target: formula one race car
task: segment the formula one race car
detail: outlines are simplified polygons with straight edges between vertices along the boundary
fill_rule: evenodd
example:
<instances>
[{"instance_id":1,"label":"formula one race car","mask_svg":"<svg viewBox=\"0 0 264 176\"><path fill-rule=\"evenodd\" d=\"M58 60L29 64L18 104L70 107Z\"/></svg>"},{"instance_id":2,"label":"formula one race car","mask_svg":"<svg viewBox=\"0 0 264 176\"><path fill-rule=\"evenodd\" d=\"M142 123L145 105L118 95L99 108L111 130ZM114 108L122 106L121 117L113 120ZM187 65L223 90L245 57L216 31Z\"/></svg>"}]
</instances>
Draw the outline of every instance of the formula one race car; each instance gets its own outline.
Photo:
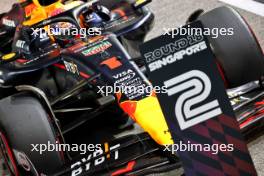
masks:
<instances>
[{"instance_id":1,"label":"formula one race car","mask_svg":"<svg viewBox=\"0 0 264 176\"><path fill-rule=\"evenodd\" d=\"M117 1L113 4L104 6L97 0L75 3L69 8L61 8L65 6L60 2L33 0L35 6L26 19L16 23L9 19L10 15L3 15L1 22L7 26L12 27L16 26L14 37L6 30L1 37L1 43L6 50L2 50L0 73L1 96L0 105L0 154L4 175L136 175L144 175L152 173L159 173L182 167L176 155L166 152L163 145L172 143L171 136L153 89L149 94L142 92L113 92L107 95L100 88L119 86L150 86L142 59L137 47L143 42L146 35L151 28L155 16L144 6L151 1L146 0L130 1ZM252 31L243 18L233 9L226 7L220 7L203 14L196 15L187 22L200 20L205 27L212 28L234 28L234 36L222 36L218 38L208 37L217 62L219 71L228 91L239 121L241 129L245 135L251 137L252 132L260 129L263 124L263 84L264 63L262 51ZM118 137L120 132L113 124L109 125L111 119L130 116L146 133ZM100 144L98 149L82 155L76 150L69 151L47 150L39 151L41 144L53 144L53 146L65 144ZM100 35L89 35L83 38L78 35L50 35L46 32L50 29L63 28L75 28L80 29L101 28ZM54 15L46 15L52 11ZM40 29L45 29L44 35ZM13 51L6 52L11 47Z\"/></svg>"},{"instance_id":2,"label":"formula one race car","mask_svg":"<svg viewBox=\"0 0 264 176\"><path fill-rule=\"evenodd\" d=\"M39 41L35 38L29 39L27 35L31 36L29 33L24 35L26 29L24 28L16 32L16 29L19 29L21 25L27 26L32 25L54 15L75 7L83 3L82 1L65 2L57 1L59 2L49 1L42 2L27 0L22 0L19 4L14 4L11 10L7 13L1 15L0 30L1 30L0 55L7 54L11 52L19 52L27 55L26 58L30 58L36 47L31 45L38 45L37 49L50 45L49 40L42 39ZM119 33L126 32L126 36L120 34L119 38L135 60L139 57L138 44L143 42L146 34L151 28L154 17L149 11L145 16L147 17L143 20L144 24L144 27L137 27L138 30L128 31L123 31L121 24L124 23L135 23L139 21L136 15L129 13L134 13L135 10L139 11L141 6L148 2L148 1L134 5L130 8L127 2L117 1L112 2L107 0L108 1L100 1L101 6L102 8L96 13L100 13L101 17L94 13L85 12L81 15L84 21L81 25L90 25L85 27L89 30L83 32L86 37L90 29L99 24L102 18L111 18L108 24L104 24L103 28L110 32L113 30ZM45 93L49 99L54 99L59 94L70 88L79 81L75 76L66 72L66 73L60 69L55 69L54 71L55 77L50 77L53 71L47 70L40 74L36 73L37 81L38 82L30 83L23 82L29 84L33 84L45 91ZM109 108L106 110L119 115L117 115L113 121L114 125L117 126L116 122L122 126L122 129L128 121L129 126L131 123L123 112ZM77 36L61 35L56 34L56 42L58 42L62 48L63 47L71 45L77 38L81 38ZM51 30L55 31L62 28L74 27L70 22L62 22L50 26ZM2 90L2 94L8 94L9 90ZM23 62L26 60L19 59L15 62ZM111 14L108 15L108 10L111 10ZM126 17L128 14L131 18ZM26 41L26 45L22 44ZM121 119L117 117L122 116ZM50 6L49 3L53 3ZM30 49L29 46L33 46Z\"/></svg>"}]
</instances>

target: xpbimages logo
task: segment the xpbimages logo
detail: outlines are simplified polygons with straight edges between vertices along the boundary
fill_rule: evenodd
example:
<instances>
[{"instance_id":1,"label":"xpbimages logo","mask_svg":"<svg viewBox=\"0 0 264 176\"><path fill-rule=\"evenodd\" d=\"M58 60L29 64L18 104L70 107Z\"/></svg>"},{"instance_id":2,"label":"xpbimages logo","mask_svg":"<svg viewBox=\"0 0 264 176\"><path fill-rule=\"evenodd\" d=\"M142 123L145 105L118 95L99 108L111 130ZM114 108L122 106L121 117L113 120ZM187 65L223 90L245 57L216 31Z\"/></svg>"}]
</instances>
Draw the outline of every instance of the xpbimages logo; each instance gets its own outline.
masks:
<instances>
[{"instance_id":1,"label":"xpbimages logo","mask_svg":"<svg viewBox=\"0 0 264 176\"><path fill-rule=\"evenodd\" d=\"M80 36L80 38L86 38L90 36L98 36L102 35L102 28L93 27L86 29L88 28L80 28L80 29L75 27L65 28L60 28L56 27L58 28L50 28L46 29L40 28L33 28L31 29L32 31L31 35L35 37L45 38L47 36Z\"/></svg>"},{"instance_id":2,"label":"xpbimages logo","mask_svg":"<svg viewBox=\"0 0 264 176\"><path fill-rule=\"evenodd\" d=\"M167 152L171 152L173 154L177 154L177 152L186 152L184 151L193 152L209 152L215 155L219 153L220 152L230 152L234 151L234 144L196 144L192 143L189 141L186 142L188 143L184 143L183 141L178 142L180 143L170 145L166 145L163 147L165 147L163 151Z\"/></svg>"},{"instance_id":3,"label":"xpbimages logo","mask_svg":"<svg viewBox=\"0 0 264 176\"><path fill-rule=\"evenodd\" d=\"M173 38L180 35L180 36L184 36L191 35L189 36L198 35L210 36L213 38L217 38L220 36L230 36L234 35L234 28L205 28L207 27L201 28L196 28L192 27L191 29L190 25L188 25L184 27L180 26L179 28L163 28L164 33L162 34L164 35L168 35L172 37Z\"/></svg>"},{"instance_id":4,"label":"xpbimages logo","mask_svg":"<svg viewBox=\"0 0 264 176\"><path fill-rule=\"evenodd\" d=\"M55 151L62 152L72 152L70 151L76 152L80 152L80 154L86 154L87 152L91 152L102 149L101 148L101 144L62 144L57 141L56 140L55 144L50 141L49 141L45 144L31 144L31 152L37 152L41 154L41 155L45 153L46 152L51 152Z\"/></svg>"}]
</instances>

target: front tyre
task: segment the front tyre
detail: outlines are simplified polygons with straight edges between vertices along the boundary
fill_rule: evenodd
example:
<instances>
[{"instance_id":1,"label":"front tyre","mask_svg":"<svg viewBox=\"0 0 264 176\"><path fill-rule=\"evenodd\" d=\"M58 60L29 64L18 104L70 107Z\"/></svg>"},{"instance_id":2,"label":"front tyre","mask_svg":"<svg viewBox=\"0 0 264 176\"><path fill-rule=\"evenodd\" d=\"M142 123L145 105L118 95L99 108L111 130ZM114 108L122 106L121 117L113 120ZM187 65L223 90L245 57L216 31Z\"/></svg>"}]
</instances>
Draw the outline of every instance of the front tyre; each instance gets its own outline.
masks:
<instances>
[{"instance_id":1,"label":"front tyre","mask_svg":"<svg viewBox=\"0 0 264 176\"><path fill-rule=\"evenodd\" d=\"M57 140L55 129L52 125L49 114L45 109L45 108L40 102L37 97L32 96L28 93L19 93L0 100L0 145L2 153L2 159L4 159L9 170L13 175L17 175L17 171L21 176L21 172L34 172L43 173L48 175L55 171L64 164L64 160L62 154L57 151L45 151L41 155L39 151L32 151L33 148L32 145L37 145L50 143L55 144Z\"/></svg>"}]
</instances>

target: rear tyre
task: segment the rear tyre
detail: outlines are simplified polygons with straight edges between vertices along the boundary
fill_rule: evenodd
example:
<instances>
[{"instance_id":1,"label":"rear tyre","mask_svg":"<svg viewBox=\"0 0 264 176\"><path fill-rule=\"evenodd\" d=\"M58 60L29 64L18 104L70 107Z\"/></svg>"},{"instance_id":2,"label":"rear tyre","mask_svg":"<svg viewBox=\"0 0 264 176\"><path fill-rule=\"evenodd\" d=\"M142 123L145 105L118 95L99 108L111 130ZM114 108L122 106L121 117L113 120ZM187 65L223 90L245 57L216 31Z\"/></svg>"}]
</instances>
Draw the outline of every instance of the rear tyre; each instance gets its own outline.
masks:
<instances>
[{"instance_id":1,"label":"rear tyre","mask_svg":"<svg viewBox=\"0 0 264 176\"><path fill-rule=\"evenodd\" d=\"M216 38L212 35L208 37L218 61L223 69L224 74L226 80L228 84L228 88L236 87L242 85L251 81L258 80L264 73L264 59L262 51L260 46L253 32L246 22L241 16L238 12L231 8L227 7L219 7L202 15L198 18L203 24L205 28L210 28L212 32L216 27L219 31L222 28L230 30L226 32L230 35L222 35ZM232 28L233 30L233 36L232 33Z\"/></svg>"}]
</instances>

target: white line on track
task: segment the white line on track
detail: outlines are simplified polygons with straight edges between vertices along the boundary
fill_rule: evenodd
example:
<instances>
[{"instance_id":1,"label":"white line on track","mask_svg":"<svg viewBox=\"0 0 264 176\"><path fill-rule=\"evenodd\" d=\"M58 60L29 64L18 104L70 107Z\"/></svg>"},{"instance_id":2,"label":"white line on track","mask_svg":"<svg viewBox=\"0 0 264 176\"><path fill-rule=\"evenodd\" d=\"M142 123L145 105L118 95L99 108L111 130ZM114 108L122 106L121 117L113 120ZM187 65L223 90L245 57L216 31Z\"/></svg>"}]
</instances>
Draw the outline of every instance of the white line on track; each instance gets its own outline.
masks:
<instances>
[{"instance_id":1,"label":"white line on track","mask_svg":"<svg viewBox=\"0 0 264 176\"><path fill-rule=\"evenodd\" d=\"M262 3L251 0L218 0L220 1L231 5L248 11L256 14L262 16L264 16L264 4L262 4Z\"/></svg>"}]
</instances>

